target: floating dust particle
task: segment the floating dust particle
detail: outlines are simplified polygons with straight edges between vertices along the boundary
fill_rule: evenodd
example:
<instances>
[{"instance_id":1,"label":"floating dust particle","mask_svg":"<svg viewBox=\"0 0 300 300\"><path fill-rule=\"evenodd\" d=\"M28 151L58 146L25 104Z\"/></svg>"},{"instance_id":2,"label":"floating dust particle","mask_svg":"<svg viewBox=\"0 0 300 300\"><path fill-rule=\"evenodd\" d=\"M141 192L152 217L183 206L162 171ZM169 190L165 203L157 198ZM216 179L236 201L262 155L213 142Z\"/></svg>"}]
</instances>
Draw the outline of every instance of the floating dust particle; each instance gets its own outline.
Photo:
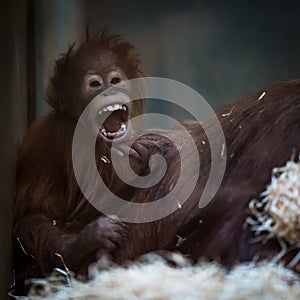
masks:
<instances>
[{"instance_id":1,"label":"floating dust particle","mask_svg":"<svg viewBox=\"0 0 300 300\"><path fill-rule=\"evenodd\" d=\"M176 247L178 247L182 245L186 240L187 238L186 237L184 238L179 235L176 235L176 236L178 239L176 245Z\"/></svg>"},{"instance_id":2,"label":"floating dust particle","mask_svg":"<svg viewBox=\"0 0 300 300\"><path fill-rule=\"evenodd\" d=\"M205 145L206 144L204 140L202 140L202 144Z\"/></svg>"},{"instance_id":3,"label":"floating dust particle","mask_svg":"<svg viewBox=\"0 0 300 300\"><path fill-rule=\"evenodd\" d=\"M225 144L222 144L221 155L222 159L225 159L226 157L226 149Z\"/></svg>"},{"instance_id":4,"label":"floating dust particle","mask_svg":"<svg viewBox=\"0 0 300 300\"><path fill-rule=\"evenodd\" d=\"M100 160L105 163L108 164L110 164L110 160L105 156L102 156Z\"/></svg>"},{"instance_id":5,"label":"floating dust particle","mask_svg":"<svg viewBox=\"0 0 300 300\"><path fill-rule=\"evenodd\" d=\"M223 117L230 116L232 114L234 107L233 107L230 112L222 114L221 116Z\"/></svg>"},{"instance_id":6,"label":"floating dust particle","mask_svg":"<svg viewBox=\"0 0 300 300\"><path fill-rule=\"evenodd\" d=\"M52 223L53 226L56 226L57 225L56 220L53 220Z\"/></svg>"},{"instance_id":7,"label":"floating dust particle","mask_svg":"<svg viewBox=\"0 0 300 300\"><path fill-rule=\"evenodd\" d=\"M173 189L174 185L174 183L172 183L169 188L169 192L170 191Z\"/></svg>"},{"instance_id":8,"label":"floating dust particle","mask_svg":"<svg viewBox=\"0 0 300 300\"><path fill-rule=\"evenodd\" d=\"M261 101L264 97L266 94L265 90L260 96L259 95L258 101Z\"/></svg>"}]
</instances>

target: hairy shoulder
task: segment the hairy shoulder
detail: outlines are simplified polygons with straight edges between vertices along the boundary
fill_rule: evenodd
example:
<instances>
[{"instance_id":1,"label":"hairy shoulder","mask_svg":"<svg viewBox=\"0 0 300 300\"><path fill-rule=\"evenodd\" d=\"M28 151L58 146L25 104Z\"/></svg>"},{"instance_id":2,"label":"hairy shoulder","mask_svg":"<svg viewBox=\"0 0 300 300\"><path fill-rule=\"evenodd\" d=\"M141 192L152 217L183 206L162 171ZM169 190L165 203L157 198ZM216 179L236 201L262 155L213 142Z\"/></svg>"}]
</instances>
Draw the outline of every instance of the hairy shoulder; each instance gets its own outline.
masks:
<instances>
[{"instance_id":1,"label":"hairy shoulder","mask_svg":"<svg viewBox=\"0 0 300 300\"><path fill-rule=\"evenodd\" d=\"M59 152L63 150L69 146L72 135L73 137L73 132L76 125L76 121L62 113L58 113L54 112L42 117L35 122L28 130L21 146L20 153L20 159L24 159L26 157L35 156L39 154L45 158L49 154L55 152Z\"/></svg>"},{"instance_id":2,"label":"hairy shoulder","mask_svg":"<svg viewBox=\"0 0 300 300\"><path fill-rule=\"evenodd\" d=\"M70 161L72 136L72 132L76 124L70 119L57 113L52 113L39 119L31 126L26 135L22 144L18 158L17 181L16 209L20 214L28 208L39 207L47 204L46 199L51 197L55 200L60 199L65 192L68 175L68 161Z\"/></svg>"}]
</instances>

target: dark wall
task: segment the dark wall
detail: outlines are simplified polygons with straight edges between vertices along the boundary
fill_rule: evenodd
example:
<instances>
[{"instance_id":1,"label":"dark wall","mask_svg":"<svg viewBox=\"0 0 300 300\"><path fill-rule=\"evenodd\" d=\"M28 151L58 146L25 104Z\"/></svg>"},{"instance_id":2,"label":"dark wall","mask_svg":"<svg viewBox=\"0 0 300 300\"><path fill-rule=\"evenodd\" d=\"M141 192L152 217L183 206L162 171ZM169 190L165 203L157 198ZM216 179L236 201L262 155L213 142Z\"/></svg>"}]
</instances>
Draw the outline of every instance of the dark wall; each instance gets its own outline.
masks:
<instances>
[{"instance_id":1,"label":"dark wall","mask_svg":"<svg viewBox=\"0 0 300 300\"><path fill-rule=\"evenodd\" d=\"M1 63L0 76L1 103L0 116L0 139L1 143L0 152L0 184L1 188L0 195L0 299L4 299L8 298L8 294L12 280L11 256L12 251L11 242L11 232L12 210L13 201L15 190L15 177L17 149L20 142L20 138L23 134L26 124L26 96L27 92L26 71L26 51L25 47L26 43L26 1L11 0L2 2L0 18L1 37L0 58Z\"/></svg>"},{"instance_id":2,"label":"dark wall","mask_svg":"<svg viewBox=\"0 0 300 300\"><path fill-rule=\"evenodd\" d=\"M117 0L63 0L40 0L36 2L37 6L37 38L36 43L37 75L36 79L38 100L37 106L38 116L48 109L43 103L43 97L48 79L53 67L54 59L62 52L66 51L68 44L84 35L84 31L87 24L95 31L107 26L115 33L120 33L135 45L142 60L142 65L147 75L167 77L187 84L202 94L215 109L278 81L300 77L300 1L245 0L241 1L162 0L133 0L129 1Z\"/></svg>"},{"instance_id":3,"label":"dark wall","mask_svg":"<svg viewBox=\"0 0 300 300\"><path fill-rule=\"evenodd\" d=\"M233 1L184 1L180 0L150 1L142 1L138 0L128 1L113 0L109 1L88 0L83 2L86 12L86 21L91 23L95 29L107 24L115 32L122 33L138 47L147 75L168 77L185 83L192 87L202 94L215 108L249 94L277 81L300 77L300 1L258 1L253 0Z\"/></svg>"}]
</instances>

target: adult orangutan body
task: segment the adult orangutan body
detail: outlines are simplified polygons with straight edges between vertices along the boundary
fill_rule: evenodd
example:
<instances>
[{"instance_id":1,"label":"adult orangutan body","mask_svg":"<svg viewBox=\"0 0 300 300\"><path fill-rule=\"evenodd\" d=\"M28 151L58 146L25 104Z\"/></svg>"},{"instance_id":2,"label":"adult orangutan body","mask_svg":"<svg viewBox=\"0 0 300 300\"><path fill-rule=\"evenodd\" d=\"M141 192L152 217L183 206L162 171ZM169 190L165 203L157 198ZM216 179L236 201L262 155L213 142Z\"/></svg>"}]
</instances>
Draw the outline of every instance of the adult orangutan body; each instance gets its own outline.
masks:
<instances>
[{"instance_id":1,"label":"adult orangutan body","mask_svg":"<svg viewBox=\"0 0 300 300\"><path fill-rule=\"evenodd\" d=\"M195 140L201 161L200 176L196 187L189 199L174 213L162 219L148 223L134 224L125 224L115 218L104 215L93 207L84 197L74 176L72 161L72 139L78 119L87 104L106 89L142 75L130 44L120 41L118 36L109 36L104 33L98 38L89 38L77 48L73 47L57 61L54 74L50 82L46 100L55 110L37 121L29 130L24 140L19 157L17 193L14 212L14 237L16 241L16 257L15 261L17 288L21 291L25 279L48 275L55 267L64 268L64 264L76 274L86 274L88 265L97 260L99 249L109 253L114 261L122 263L154 250L178 250L195 260L201 257L216 259L229 266L238 261L251 260L255 254L262 258L274 256L280 248L274 240L264 244L249 244L250 231L243 226L248 212L248 204L251 199L258 196L268 182L273 167L282 165L291 157L293 150L298 156L300 149L300 81L292 81L276 85L267 90L263 99L258 101L261 92L226 107L217 113L224 132L227 146L227 167L221 187L212 201L203 209L198 208L200 196L209 174L211 158L208 140L201 126L196 121L187 121L185 125ZM111 158L110 150L112 139L118 143L134 138L136 129L127 126L132 117L143 114L143 100L128 103L123 93L116 93L105 95L105 102L99 102L96 111L92 112L91 119L97 120L100 113L113 112L99 129L95 152L98 170L110 190L126 200L136 202L152 202L167 194L180 175L180 159L176 147L172 146L169 139L153 131L137 140L130 153L132 167L139 176L149 173L148 162L152 154L158 153L164 156L168 166L166 174L159 184L141 191L122 183L108 162ZM185 154L189 155L190 138L179 129L170 132L171 140L175 140ZM177 235L186 239L178 246ZM92 180L87 169L86 179ZM83 144L82 155L86 152Z\"/></svg>"}]
</instances>

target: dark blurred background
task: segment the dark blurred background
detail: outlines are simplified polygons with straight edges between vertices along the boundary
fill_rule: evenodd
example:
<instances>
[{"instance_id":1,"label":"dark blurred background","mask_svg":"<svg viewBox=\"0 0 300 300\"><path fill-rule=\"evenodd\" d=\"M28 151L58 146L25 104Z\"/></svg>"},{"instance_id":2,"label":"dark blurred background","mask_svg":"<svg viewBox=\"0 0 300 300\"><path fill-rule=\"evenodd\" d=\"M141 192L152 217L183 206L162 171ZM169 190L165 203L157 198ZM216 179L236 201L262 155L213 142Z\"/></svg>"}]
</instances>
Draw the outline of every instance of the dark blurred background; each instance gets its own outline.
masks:
<instances>
[{"instance_id":1,"label":"dark blurred background","mask_svg":"<svg viewBox=\"0 0 300 300\"><path fill-rule=\"evenodd\" d=\"M235 1L199 1L195 0L185 1L174 0L156 1L126 1L112 0L107 2L90 0L57 1L38 1L37 7L36 33L37 84L39 88L38 99L38 113L42 109L40 105L43 93L43 89L52 70L54 58L60 53L66 50L67 44L80 38L87 23L95 31L107 25L113 33L122 33L124 37L135 45L143 63L143 68L147 75L166 77L180 81L197 90L215 108L244 96L277 81L299 77L300 55L300 1L257 1L253 0Z\"/></svg>"},{"instance_id":2,"label":"dark blurred background","mask_svg":"<svg viewBox=\"0 0 300 300\"><path fill-rule=\"evenodd\" d=\"M130 1L112 0L108 1L90 0L13 0L2 1L1 18L1 93L1 158L0 263L0 278L1 300L6 297L11 276L11 217L15 180L15 166L17 149L28 125L48 109L43 100L46 85L52 70L54 61L58 54L66 51L68 44L83 37L85 27L89 24L92 31L96 31L107 25L113 33L122 33L124 37L135 45L142 61L142 67L148 76L162 76L183 82L202 94L214 109L240 98L278 81L300 77L300 1L266 1L262 0L226 1L167 0L163 1Z\"/></svg>"}]
</instances>

